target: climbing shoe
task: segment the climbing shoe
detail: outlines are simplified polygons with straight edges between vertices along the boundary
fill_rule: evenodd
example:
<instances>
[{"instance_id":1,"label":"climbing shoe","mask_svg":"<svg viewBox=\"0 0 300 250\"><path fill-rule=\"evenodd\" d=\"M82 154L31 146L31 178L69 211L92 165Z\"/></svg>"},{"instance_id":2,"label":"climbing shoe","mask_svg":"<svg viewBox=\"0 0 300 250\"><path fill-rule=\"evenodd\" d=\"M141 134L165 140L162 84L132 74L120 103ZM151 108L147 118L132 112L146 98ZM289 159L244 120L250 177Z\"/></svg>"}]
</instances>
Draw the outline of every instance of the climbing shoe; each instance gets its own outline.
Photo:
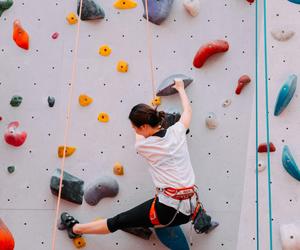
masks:
<instances>
[{"instance_id":1,"label":"climbing shoe","mask_svg":"<svg viewBox=\"0 0 300 250\"><path fill-rule=\"evenodd\" d=\"M217 222L211 221L211 218L201 206L193 222L195 232L199 234L205 233L207 234L219 225Z\"/></svg>"},{"instance_id":2,"label":"climbing shoe","mask_svg":"<svg viewBox=\"0 0 300 250\"><path fill-rule=\"evenodd\" d=\"M72 231L74 225L79 223L79 221L74 218L74 217L69 214L65 212L64 211L61 215L61 225L58 227L61 229L66 229L68 233L69 238L73 239L76 238L81 237L81 235L79 234L74 233L73 230Z\"/></svg>"}]
</instances>

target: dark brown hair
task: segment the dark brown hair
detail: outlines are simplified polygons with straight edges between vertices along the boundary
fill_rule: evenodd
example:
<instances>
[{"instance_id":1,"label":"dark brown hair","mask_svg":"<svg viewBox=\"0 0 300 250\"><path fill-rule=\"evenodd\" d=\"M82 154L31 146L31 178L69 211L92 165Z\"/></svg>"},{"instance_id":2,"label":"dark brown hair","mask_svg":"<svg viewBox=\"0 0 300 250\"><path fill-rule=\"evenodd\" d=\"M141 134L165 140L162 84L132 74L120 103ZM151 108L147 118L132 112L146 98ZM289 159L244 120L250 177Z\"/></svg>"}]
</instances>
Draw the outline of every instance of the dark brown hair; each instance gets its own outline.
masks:
<instances>
[{"instance_id":1,"label":"dark brown hair","mask_svg":"<svg viewBox=\"0 0 300 250\"><path fill-rule=\"evenodd\" d=\"M137 127L139 127L145 124L147 124L151 126L151 127L155 127L159 125L163 125L163 124L165 120L165 112L161 111L157 111L157 107L155 109L150 106L146 104L141 103L134 106L131 111L129 115L129 118L132 123Z\"/></svg>"}]
</instances>

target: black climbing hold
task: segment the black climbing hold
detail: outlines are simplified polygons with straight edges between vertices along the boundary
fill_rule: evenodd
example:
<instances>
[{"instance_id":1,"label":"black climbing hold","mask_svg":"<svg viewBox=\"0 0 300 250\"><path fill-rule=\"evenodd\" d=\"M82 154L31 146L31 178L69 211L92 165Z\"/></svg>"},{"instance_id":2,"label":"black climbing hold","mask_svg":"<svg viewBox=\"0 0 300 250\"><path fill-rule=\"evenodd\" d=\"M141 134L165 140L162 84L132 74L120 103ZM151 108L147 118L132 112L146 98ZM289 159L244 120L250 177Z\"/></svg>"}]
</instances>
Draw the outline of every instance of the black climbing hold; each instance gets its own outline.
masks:
<instances>
[{"instance_id":1,"label":"black climbing hold","mask_svg":"<svg viewBox=\"0 0 300 250\"><path fill-rule=\"evenodd\" d=\"M10 105L14 107L19 107L21 104L23 99L22 97L18 95L15 95L11 98Z\"/></svg>"},{"instance_id":2,"label":"black climbing hold","mask_svg":"<svg viewBox=\"0 0 300 250\"><path fill-rule=\"evenodd\" d=\"M13 4L13 0L0 0L0 18L1 16L2 15L4 11L8 10Z\"/></svg>"},{"instance_id":3,"label":"black climbing hold","mask_svg":"<svg viewBox=\"0 0 300 250\"><path fill-rule=\"evenodd\" d=\"M8 166L7 169L7 170L11 175L15 170L15 166Z\"/></svg>"},{"instance_id":4,"label":"black climbing hold","mask_svg":"<svg viewBox=\"0 0 300 250\"><path fill-rule=\"evenodd\" d=\"M172 112L174 113L165 113L165 120L163 124L163 127L166 129L171 126L173 125L180 120L181 114L177 112ZM190 131L190 129L187 129L186 132L187 135Z\"/></svg>"},{"instance_id":5,"label":"black climbing hold","mask_svg":"<svg viewBox=\"0 0 300 250\"><path fill-rule=\"evenodd\" d=\"M51 96L48 96L48 103L49 107L53 107L55 103L55 98Z\"/></svg>"},{"instance_id":6,"label":"black climbing hold","mask_svg":"<svg viewBox=\"0 0 300 250\"><path fill-rule=\"evenodd\" d=\"M81 21L82 20L86 21L87 20L94 20L101 19L105 17L105 13L103 9L104 8L101 8L99 4L98 4L93 0L83 0L82 5ZM78 4L77 11L78 16L79 16L80 10L80 0L78 0Z\"/></svg>"}]
</instances>

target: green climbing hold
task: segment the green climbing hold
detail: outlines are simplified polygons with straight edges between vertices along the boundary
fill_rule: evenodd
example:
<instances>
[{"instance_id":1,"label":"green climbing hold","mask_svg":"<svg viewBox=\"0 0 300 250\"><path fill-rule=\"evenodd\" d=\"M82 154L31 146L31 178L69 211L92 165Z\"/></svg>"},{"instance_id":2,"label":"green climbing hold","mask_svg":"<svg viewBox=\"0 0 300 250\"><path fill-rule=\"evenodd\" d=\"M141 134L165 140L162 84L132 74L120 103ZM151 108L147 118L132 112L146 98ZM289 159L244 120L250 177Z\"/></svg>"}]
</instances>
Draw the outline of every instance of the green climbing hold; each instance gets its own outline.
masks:
<instances>
[{"instance_id":1,"label":"green climbing hold","mask_svg":"<svg viewBox=\"0 0 300 250\"><path fill-rule=\"evenodd\" d=\"M0 18L1 16L2 15L4 11L8 10L13 4L13 0L0 0Z\"/></svg>"},{"instance_id":2,"label":"green climbing hold","mask_svg":"<svg viewBox=\"0 0 300 250\"><path fill-rule=\"evenodd\" d=\"M84 181L64 171L63 176L61 198L74 203L78 204L82 204L83 200L84 188ZM54 195L58 195L61 174L61 170L60 169L56 169L51 179L50 184L51 191Z\"/></svg>"},{"instance_id":3,"label":"green climbing hold","mask_svg":"<svg viewBox=\"0 0 300 250\"><path fill-rule=\"evenodd\" d=\"M10 104L11 106L16 107L20 106L22 102L23 98L21 96L15 95L11 98Z\"/></svg>"},{"instance_id":4,"label":"green climbing hold","mask_svg":"<svg viewBox=\"0 0 300 250\"><path fill-rule=\"evenodd\" d=\"M7 170L11 175L15 170L15 166L8 166L7 169Z\"/></svg>"}]
</instances>

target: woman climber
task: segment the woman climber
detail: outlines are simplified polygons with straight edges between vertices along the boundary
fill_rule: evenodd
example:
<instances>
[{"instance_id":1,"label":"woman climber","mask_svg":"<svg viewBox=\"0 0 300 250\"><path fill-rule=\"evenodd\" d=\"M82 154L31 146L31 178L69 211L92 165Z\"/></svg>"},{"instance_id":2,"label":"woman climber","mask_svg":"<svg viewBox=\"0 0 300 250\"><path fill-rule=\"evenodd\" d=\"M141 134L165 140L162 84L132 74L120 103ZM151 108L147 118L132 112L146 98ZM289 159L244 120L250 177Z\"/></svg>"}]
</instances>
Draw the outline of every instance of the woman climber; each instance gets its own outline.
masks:
<instances>
[{"instance_id":1,"label":"woman climber","mask_svg":"<svg viewBox=\"0 0 300 250\"><path fill-rule=\"evenodd\" d=\"M61 222L67 229L70 238L75 238L79 237L83 234L106 234L114 232L120 229L139 227L152 227L175 226L187 223L192 220L194 225L195 230L199 233L207 232L216 227L219 223L211 222L210 218L200 204L198 197L197 189L195 185L195 176L191 163L186 140L186 132L189 127L192 116L192 109L187 95L185 91L183 81L179 79L175 79L175 83L172 87L176 89L180 95L183 111L179 121L173 124L168 124L163 111L159 112L146 104L139 104L133 107L129 115L129 118L136 133L136 143L135 145L137 152L149 162L150 166L149 170L156 188L156 196L153 198L125 212L119 214L111 218L99 220L84 224L79 223L74 217L65 212L61 214Z\"/></svg>"}]
</instances>

